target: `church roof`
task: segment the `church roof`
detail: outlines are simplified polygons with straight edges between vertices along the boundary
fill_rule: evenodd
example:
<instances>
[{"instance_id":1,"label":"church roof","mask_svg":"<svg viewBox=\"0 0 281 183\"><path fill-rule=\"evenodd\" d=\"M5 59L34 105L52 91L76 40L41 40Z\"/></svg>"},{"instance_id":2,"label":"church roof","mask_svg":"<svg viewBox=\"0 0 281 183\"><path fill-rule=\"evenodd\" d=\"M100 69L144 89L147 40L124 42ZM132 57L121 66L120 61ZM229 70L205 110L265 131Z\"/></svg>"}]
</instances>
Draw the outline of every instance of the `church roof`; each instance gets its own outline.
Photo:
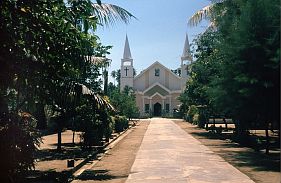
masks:
<instances>
[{"instance_id":1,"label":"church roof","mask_svg":"<svg viewBox=\"0 0 281 183\"><path fill-rule=\"evenodd\" d=\"M162 95L163 96L165 96L169 94L170 92L170 90L166 88L162 85L160 83L156 83L144 91L144 95L149 96L151 96L155 94L156 93L158 93Z\"/></svg>"},{"instance_id":2,"label":"church roof","mask_svg":"<svg viewBox=\"0 0 281 183\"><path fill-rule=\"evenodd\" d=\"M123 59L131 59L132 58L130 48L128 38L126 34L125 46L124 47Z\"/></svg>"},{"instance_id":3,"label":"church roof","mask_svg":"<svg viewBox=\"0 0 281 183\"><path fill-rule=\"evenodd\" d=\"M192 56L190 52L190 47L187 33L186 36L186 37L184 45L183 53L181 58L182 62L183 60L187 60L192 61Z\"/></svg>"},{"instance_id":4,"label":"church roof","mask_svg":"<svg viewBox=\"0 0 281 183\"><path fill-rule=\"evenodd\" d=\"M153 67L156 65L159 65L160 66L169 72L174 76L179 79L181 78L169 69L160 63L160 62L157 61L155 62L147 68L139 73L134 79L134 80L142 76L143 74L144 76L144 73L148 71Z\"/></svg>"}]
</instances>

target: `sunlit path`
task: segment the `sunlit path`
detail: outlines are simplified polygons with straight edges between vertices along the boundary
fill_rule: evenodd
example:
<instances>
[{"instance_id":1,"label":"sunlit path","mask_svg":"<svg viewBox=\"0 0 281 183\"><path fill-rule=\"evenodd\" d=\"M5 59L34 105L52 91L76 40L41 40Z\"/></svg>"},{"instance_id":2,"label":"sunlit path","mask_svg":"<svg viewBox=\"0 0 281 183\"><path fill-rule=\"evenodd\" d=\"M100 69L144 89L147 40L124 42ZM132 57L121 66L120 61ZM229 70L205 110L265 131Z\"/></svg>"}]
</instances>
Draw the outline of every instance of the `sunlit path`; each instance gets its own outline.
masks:
<instances>
[{"instance_id":1,"label":"sunlit path","mask_svg":"<svg viewBox=\"0 0 281 183\"><path fill-rule=\"evenodd\" d=\"M153 118L147 130L142 143L138 152L130 174L126 182L128 183L143 182L173 182L177 183L184 182L194 182L198 183L205 182L212 182L217 183L221 182L236 183L253 183L253 181L246 176L207 148L189 134L184 131L169 119Z\"/></svg>"}]
</instances>

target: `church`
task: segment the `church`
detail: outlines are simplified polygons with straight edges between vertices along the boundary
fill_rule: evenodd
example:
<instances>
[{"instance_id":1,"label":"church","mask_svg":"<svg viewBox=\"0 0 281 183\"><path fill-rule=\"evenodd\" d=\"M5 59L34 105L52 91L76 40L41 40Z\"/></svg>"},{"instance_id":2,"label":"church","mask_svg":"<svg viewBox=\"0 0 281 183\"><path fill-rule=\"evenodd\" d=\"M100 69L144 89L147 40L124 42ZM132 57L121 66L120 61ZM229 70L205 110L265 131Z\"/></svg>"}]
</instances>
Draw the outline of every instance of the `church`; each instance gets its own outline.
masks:
<instances>
[{"instance_id":1,"label":"church","mask_svg":"<svg viewBox=\"0 0 281 183\"><path fill-rule=\"evenodd\" d=\"M183 52L181 59L181 63L180 67L177 71L177 74L163 65L158 61L156 61L147 68L139 73L138 75L134 76L133 59L131 53L128 38L126 34L126 37L123 56L121 60L121 65L120 90L122 91L126 85L127 86L132 87L135 93L137 107L139 108L140 116L143 117L152 115L155 116L172 116L174 110L179 109L180 103L178 98L185 88L187 80L189 76L189 66L192 62L192 57L190 51L189 43L187 33L186 36Z\"/></svg>"}]
</instances>

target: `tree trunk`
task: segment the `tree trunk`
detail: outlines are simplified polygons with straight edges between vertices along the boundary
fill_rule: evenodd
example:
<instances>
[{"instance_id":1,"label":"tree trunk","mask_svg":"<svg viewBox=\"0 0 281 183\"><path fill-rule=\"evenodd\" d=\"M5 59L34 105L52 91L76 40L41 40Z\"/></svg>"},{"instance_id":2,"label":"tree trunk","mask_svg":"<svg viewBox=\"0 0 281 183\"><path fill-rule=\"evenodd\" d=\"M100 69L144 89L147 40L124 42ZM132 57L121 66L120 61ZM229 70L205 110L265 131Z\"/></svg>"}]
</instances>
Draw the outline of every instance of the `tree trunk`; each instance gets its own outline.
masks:
<instances>
[{"instance_id":1,"label":"tree trunk","mask_svg":"<svg viewBox=\"0 0 281 183\"><path fill-rule=\"evenodd\" d=\"M59 127L58 131L58 135L57 133L58 137L57 146L57 151L59 151L60 153L61 149L61 145L62 139L61 137L62 131Z\"/></svg>"},{"instance_id":2,"label":"tree trunk","mask_svg":"<svg viewBox=\"0 0 281 183\"><path fill-rule=\"evenodd\" d=\"M44 104L41 102L37 104L36 107L35 118L36 118L38 122L37 123L37 129L41 129L40 130L48 128L47 127L47 122L45 113L44 108Z\"/></svg>"},{"instance_id":3,"label":"tree trunk","mask_svg":"<svg viewBox=\"0 0 281 183\"><path fill-rule=\"evenodd\" d=\"M62 112L58 118L57 117L58 131L58 137L57 146L57 150L60 152L62 148L61 149L62 141L62 132L64 124L65 117L65 113Z\"/></svg>"},{"instance_id":4,"label":"tree trunk","mask_svg":"<svg viewBox=\"0 0 281 183\"><path fill-rule=\"evenodd\" d=\"M239 120L236 120L234 121L235 125L235 135L236 141L237 139L240 143L244 144L242 143L246 143L244 142L247 141L248 133L248 131L245 125L245 123L244 123Z\"/></svg>"},{"instance_id":5,"label":"tree trunk","mask_svg":"<svg viewBox=\"0 0 281 183\"><path fill-rule=\"evenodd\" d=\"M72 144L75 145L75 131L73 131L72 140Z\"/></svg>"},{"instance_id":6,"label":"tree trunk","mask_svg":"<svg viewBox=\"0 0 281 183\"><path fill-rule=\"evenodd\" d=\"M108 95L108 72L106 69L104 72L104 94L107 95Z\"/></svg>"},{"instance_id":7,"label":"tree trunk","mask_svg":"<svg viewBox=\"0 0 281 183\"><path fill-rule=\"evenodd\" d=\"M269 140L269 136L268 129L265 130L266 136L266 154L269 154L269 147L270 143Z\"/></svg>"}]
</instances>

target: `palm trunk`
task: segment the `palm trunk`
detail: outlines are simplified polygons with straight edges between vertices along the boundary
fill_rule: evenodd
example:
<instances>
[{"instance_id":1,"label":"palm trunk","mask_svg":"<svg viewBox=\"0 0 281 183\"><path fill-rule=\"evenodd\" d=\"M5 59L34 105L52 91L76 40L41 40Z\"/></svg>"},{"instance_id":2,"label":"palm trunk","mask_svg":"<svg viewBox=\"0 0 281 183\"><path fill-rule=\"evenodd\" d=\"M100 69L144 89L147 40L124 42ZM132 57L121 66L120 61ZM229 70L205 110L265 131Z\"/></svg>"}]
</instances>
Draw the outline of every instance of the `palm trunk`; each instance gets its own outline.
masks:
<instances>
[{"instance_id":1,"label":"palm trunk","mask_svg":"<svg viewBox=\"0 0 281 183\"><path fill-rule=\"evenodd\" d=\"M269 143L270 144L269 140L269 136L268 129L265 130L266 136L266 154L269 154L269 145L270 147Z\"/></svg>"},{"instance_id":2,"label":"palm trunk","mask_svg":"<svg viewBox=\"0 0 281 183\"><path fill-rule=\"evenodd\" d=\"M61 150L61 144L62 140L61 136L62 132L62 130L59 126L58 132L57 136L58 135L57 147L57 151L60 152Z\"/></svg>"},{"instance_id":3,"label":"palm trunk","mask_svg":"<svg viewBox=\"0 0 281 183\"><path fill-rule=\"evenodd\" d=\"M37 108L36 111L35 116L38 122L37 123L37 128L41 130L44 129L48 128L47 127L47 122L45 113L44 108L44 104L41 102L37 104L36 107Z\"/></svg>"},{"instance_id":4,"label":"palm trunk","mask_svg":"<svg viewBox=\"0 0 281 183\"><path fill-rule=\"evenodd\" d=\"M108 95L108 71L106 70L104 70L104 94L107 95Z\"/></svg>"},{"instance_id":5,"label":"palm trunk","mask_svg":"<svg viewBox=\"0 0 281 183\"><path fill-rule=\"evenodd\" d=\"M75 145L75 131L73 131L72 140L72 144Z\"/></svg>"}]
</instances>

